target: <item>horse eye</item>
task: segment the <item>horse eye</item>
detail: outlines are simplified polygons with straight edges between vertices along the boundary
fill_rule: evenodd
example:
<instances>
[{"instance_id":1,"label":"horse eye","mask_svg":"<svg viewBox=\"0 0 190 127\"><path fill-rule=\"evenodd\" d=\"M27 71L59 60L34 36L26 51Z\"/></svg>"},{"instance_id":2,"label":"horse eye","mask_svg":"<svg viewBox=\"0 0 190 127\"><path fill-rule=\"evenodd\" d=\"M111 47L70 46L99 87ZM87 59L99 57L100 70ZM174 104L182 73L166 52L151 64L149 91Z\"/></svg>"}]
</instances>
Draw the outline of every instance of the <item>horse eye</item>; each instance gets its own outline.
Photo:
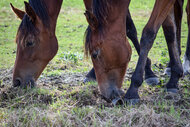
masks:
<instances>
[{"instance_id":1,"label":"horse eye","mask_svg":"<svg viewBox=\"0 0 190 127\"><path fill-rule=\"evenodd\" d=\"M34 46L34 42L30 41L26 43L26 47L30 47Z\"/></svg>"},{"instance_id":2,"label":"horse eye","mask_svg":"<svg viewBox=\"0 0 190 127\"><path fill-rule=\"evenodd\" d=\"M100 50L97 50L93 52L92 55L93 58L96 59L100 53Z\"/></svg>"},{"instance_id":3,"label":"horse eye","mask_svg":"<svg viewBox=\"0 0 190 127\"><path fill-rule=\"evenodd\" d=\"M95 60L97 58L98 54L96 53L92 53L92 56Z\"/></svg>"}]
</instances>

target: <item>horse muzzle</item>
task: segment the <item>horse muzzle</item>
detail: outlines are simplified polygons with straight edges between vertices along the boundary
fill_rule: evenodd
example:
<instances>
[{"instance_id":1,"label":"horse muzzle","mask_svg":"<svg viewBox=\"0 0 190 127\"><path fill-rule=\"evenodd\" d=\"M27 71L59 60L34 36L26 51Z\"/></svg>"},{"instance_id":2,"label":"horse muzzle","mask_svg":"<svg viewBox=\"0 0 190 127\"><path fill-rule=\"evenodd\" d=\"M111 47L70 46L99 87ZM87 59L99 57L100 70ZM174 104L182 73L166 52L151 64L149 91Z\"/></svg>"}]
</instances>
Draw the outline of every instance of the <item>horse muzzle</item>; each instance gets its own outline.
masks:
<instances>
[{"instance_id":1,"label":"horse muzzle","mask_svg":"<svg viewBox=\"0 0 190 127\"><path fill-rule=\"evenodd\" d=\"M13 86L15 87L28 88L32 88L36 86L35 80L31 78L32 79L23 80L20 78L17 78L13 79Z\"/></svg>"}]
</instances>

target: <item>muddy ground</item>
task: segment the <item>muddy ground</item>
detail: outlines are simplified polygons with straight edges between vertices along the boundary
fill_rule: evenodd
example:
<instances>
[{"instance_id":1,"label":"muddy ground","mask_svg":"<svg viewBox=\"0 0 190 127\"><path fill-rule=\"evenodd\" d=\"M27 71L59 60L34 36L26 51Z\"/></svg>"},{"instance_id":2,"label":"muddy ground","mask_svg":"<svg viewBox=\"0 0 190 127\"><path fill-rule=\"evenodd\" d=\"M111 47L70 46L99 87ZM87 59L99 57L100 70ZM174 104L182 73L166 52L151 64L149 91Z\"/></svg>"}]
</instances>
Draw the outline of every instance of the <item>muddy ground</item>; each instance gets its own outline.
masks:
<instances>
[{"instance_id":1,"label":"muddy ground","mask_svg":"<svg viewBox=\"0 0 190 127\"><path fill-rule=\"evenodd\" d=\"M17 109L25 109L25 107L32 105L47 105L45 106L52 105L58 101L67 99L63 105L69 109L74 107L82 108L87 107L92 107L96 109L107 109L102 111L103 114L98 114L103 117L110 113L106 110L112 110L115 106L111 103L109 103L103 99L98 90L97 84L96 82L87 84L82 83L86 73L64 73L60 75L56 76L51 76L43 75L38 79L37 86L36 90L26 89L28 90L22 90L18 88L12 88L12 69L5 69L0 71L0 108L3 109L8 109L12 108ZM154 126L190 126L190 94L186 91L190 91L190 87L183 84L190 81L189 76L184 77L179 84L180 88L180 92L176 95L170 94L165 93L163 84L168 80L168 77L164 75L162 71L156 73L160 76L162 81L159 86L154 87L150 87L144 84L141 88L139 92L140 92L141 99L140 103L136 105L132 108L128 108L124 106L122 110L127 120L128 119L126 116L136 120L131 123L128 120L130 126L147 125ZM88 125L93 121L90 116L89 120L83 122L83 124L77 123L77 119L73 124L70 117L67 119L71 120L69 124L76 126ZM129 81L131 77L133 70L129 68L125 77L125 83ZM122 125L125 120L121 122L120 119L123 119L123 117L117 117L112 114L117 119L113 125L117 125L118 126ZM167 115L166 114L172 112L180 112L179 118L174 119L173 116ZM147 123L142 122L147 119L140 117L145 115L146 118L153 120ZM38 92L38 89L42 89L46 92ZM128 86L124 85L124 90L126 91ZM13 119L11 116L7 123L8 123ZM98 125L104 125L101 121ZM61 124L56 123L59 127ZM135 116L130 116L133 114ZM175 120L178 119L178 121Z\"/></svg>"}]
</instances>

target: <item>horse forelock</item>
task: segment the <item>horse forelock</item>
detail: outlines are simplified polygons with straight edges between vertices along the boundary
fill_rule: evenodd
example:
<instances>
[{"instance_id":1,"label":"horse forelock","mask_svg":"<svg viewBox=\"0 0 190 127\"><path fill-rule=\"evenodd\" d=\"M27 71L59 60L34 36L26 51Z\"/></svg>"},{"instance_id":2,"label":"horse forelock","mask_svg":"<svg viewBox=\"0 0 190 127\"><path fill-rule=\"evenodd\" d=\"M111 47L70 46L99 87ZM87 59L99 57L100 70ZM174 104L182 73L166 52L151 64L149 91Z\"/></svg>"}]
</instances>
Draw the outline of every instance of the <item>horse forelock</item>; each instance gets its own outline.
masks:
<instances>
[{"instance_id":1,"label":"horse forelock","mask_svg":"<svg viewBox=\"0 0 190 127\"><path fill-rule=\"evenodd\" d=\"M30 18L27 14L25 14L20 25L17 33L16 42L19 42L17 41L23 39L29 34L34 35L35 36L38 32L37 28L35 26L32 22ZM21 36L18 37L18 36L19 32Z\"/></svg>"},{"instance_id":2,"label":"horse forelock","mask_svg":"<svg viewBox=\"0 0 190 127\"><path fill-rule=\"evenodd\" d=\"M91 39L91 36L92 32L90 26L88 26L85 32L84 39L84 44L85 52L84 52L86 57L90 56L89 55L89 51Z\"/></svg>"},{"instance_id":3,"label":"horse forelock","mask_svg":"<svg viewBox=\"0 0 190 127\"><path fill-rule=\"evenodd\" d=\"M29 3L31 7L32 7L36 14L41 20L44 26L46 26L48 28L50 26L49 17L48 13L47 6L44 1L45 0L29 0ZM17 40L22 39L29 34L36 35L38 32L37 27L36 29L35 25L27 14L25 14L19 27L18 31L22 34L22 38L18 38L18 34L17 33L16 43L17 41Z\"/></svg>"}]
</instances>

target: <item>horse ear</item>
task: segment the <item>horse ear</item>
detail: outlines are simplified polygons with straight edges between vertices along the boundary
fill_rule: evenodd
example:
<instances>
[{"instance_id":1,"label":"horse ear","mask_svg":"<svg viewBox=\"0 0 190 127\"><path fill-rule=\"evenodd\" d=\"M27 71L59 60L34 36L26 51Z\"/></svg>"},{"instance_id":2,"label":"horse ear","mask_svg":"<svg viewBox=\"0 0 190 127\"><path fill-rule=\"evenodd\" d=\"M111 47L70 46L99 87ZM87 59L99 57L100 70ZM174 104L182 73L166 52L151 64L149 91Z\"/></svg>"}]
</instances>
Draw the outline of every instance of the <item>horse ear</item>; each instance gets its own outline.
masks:
<instances>
[{"instance_id":1,"label":"horse ear","mask_svg":"<svg viewBox=\"0 0 190 127\"><path fill-rule=\"evenodd\" d=\"M10 5L13 11L17 16L18 18L22 20L25 14L25 12L16 8L11 4L13 3L10 3Z\"/></svg>"},{"instance_id":2,"label":"horse ear","mask_svg":"<svg viewBox=\"0 0 190 127\"><path fill-rule=\"evenodd\" d=\"M28 2L24 1L25 6L25 10L27 14L30 18L32 21L33 22L37 21L36 20L36 14L31 6L30 6Z\"/></svg>"},{"instance_id":3,"label":"horse ear","mask_svg":"<svg viewBox=\"0 0 190 127\"><path fill-rule=\"evenodd\" d=\"M91 27L92 30L96 30L97 29L99 24L98 25L98 20L97 19L94 15L94 14L87 10L86 11L84 14L86 16L87 22L88 22L90 27Z\"/></svg>"}]
</instances>

